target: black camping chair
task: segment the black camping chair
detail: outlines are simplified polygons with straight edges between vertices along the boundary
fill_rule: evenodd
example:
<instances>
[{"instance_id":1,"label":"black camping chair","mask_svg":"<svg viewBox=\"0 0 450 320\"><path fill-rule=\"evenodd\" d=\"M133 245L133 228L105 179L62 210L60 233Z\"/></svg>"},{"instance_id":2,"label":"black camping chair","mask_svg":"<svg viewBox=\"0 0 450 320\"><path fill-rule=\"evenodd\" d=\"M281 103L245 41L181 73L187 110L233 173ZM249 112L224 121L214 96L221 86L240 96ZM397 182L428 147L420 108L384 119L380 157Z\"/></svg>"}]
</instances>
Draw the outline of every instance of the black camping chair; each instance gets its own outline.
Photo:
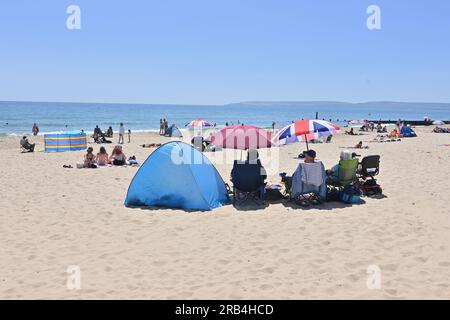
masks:
<instances>
[{"instance_id":1,"label":"black camping chair","mask_svg":"<svg viewBox=\"0 0 450 320\"><path fill-rule=\"evenodd\" d=\"M240 204L250 199L254 200L258 198L261 203L264 201L264 179L261 171L262 167L260 161L258 160L254 163L250 163L246 161L237 161L237 159L234 163L231 175L231 179L233 184L233 207L238 203L238 199ZM241 195L244 199L240 199Z\"/></svg>"},{"instance_id":2,"label":"black camping chair","mask_svg":"<svg viewBox=\"0 0 450 320\"><path fill-rule=\"evenodd\" d=\"M367 156L362 159L358 166L358 176L363 179L370 178L374 179L374 175L375 176L379 174L380 159L380 155L370 155L372 156Z\"/></svg>"}]
</instances>

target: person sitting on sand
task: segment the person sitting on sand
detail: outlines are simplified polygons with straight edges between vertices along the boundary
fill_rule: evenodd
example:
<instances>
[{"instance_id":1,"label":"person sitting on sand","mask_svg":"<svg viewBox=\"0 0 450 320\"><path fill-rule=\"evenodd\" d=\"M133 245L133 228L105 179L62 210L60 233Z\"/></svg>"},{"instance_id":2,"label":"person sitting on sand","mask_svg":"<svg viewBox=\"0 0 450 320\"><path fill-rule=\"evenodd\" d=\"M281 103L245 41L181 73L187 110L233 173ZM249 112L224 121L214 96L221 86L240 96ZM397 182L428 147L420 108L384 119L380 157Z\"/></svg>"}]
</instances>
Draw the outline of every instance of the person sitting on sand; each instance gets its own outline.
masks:
<instances>
[{"instance_id":1,"label":"person sitting on sand","mask_svg":"<svg viewBox=\"0 0 450 320\"><path fill-rule=\"evenodd\" d=\"M111 126L108 127L110 128L108 128L106 133L106 137L112 138L113 136L113 130Z\"/></svg>"},{"instance_id":2,"label":"person sitting on sand","mask_svg":"<svg viewBox=\"0 0 450 320\"><path fill-rule=\"evenodd\" d=\"M108 153L107 153L105 148L103 146L101 147L100 148L99 153L97 153L96 159L96 163L100 166L106 166L109 162L109 157Z\"/></svg>"},{"instance_id":3,"label":"person sitting on sand","mask_svg":"<svg viewBox=\"0 0 450 320\"><path fill-rule=\"evenodd\" d=\"M395 129L394 129L389 133L389 137L395 138L399 138L400 136L400 134L398 130L397 129L396 127Z\"/></svg>"},{"instance_id":4,"label":"person sitting on sand","mask_svg":"<svg viewBox=\"0 0 450 320\"><path fill-rule=\"evenodd\" d=\"M380 122L379 122L376 127L377 133L381 133L382 131L382 126Z\"/></svg>"},{"instance_id":5,"label":"person sitting on sand","mask_svg":"<svg viewBox=\"0 0 450 320\"><path fill-rule=\"evenodd\" d=\"M101 129L100 129L98 125L96 125L96 127L94 129L94 135L101 136L103 135L103 133Z\"/></svg>"},{"instance_id":6,"label":"person sitting on sand","mask_svg":"<svg viewBox=\"0 0 450 320\"><path fill-rule=\"evenodd\" d=\"M351 129L349 131L345 131L345 134L350 135L357 135L354 133L354 129L352 126Z\"/></svg>"},{"instance_id":7,"label":"person sitting on sand","mask_svg":"<svg viewBox=\"0 0 450 320\"><path fill-rule=\"evenodd\" d=\"M359 143L353 148L358 149L367 149L370 147L366 146L363 146L363 142L361 141L357 142Z\"/></svg>"},{"instance_id":8,"label":"person sitting on sand","mask_svg":"<svg viewBox=\"0 0 450 320\"><path fill-rule=\"evenodd\" d=\"M126 164L126 157L122 150L122 146L118 145L113 149L111 156L110 157L110 163L117 166L122 166Z\"/></svg>"},{"instance_id":9,"label":"person sitting on sand","mask_svg":"<svg viewBox=\"0 0 450 320\"><path fill-rule=\"evenodd\" d=\"M94 148L90 147L87 149L87 153L85 154L84 161L84 167L87 168L96 168L96 158L94 154L93 153L93 149Z\"/></svg>"},{"instance_id":10,"label":"person sitting on sand","mask_svg":"<svg viewBox=\"0 0 450 320\"><path fill-rule=\"evenodd\" d=\"M28 152L34 152L35 146L35 144L31 144L28 140L26 136L23 136L21 140L20 139L20 144L22 148Z\"/></svg>"}]
</instances>

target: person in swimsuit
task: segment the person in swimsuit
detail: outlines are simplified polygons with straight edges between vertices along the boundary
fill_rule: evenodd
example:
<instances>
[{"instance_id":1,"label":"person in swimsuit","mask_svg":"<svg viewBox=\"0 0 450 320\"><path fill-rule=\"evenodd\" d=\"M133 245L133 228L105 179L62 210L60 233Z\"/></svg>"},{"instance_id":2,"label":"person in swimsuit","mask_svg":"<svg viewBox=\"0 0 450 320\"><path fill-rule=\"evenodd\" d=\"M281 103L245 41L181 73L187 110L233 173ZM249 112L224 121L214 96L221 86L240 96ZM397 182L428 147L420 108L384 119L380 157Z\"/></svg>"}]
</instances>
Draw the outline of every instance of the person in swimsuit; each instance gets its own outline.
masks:
<instances>
[{"instance_id":1,"label":"person in swimsuit","mask_svg":"<svg viewBox=\"0 0 450 320\"><path fill-rule=\"evenodd\" d=\"M87 150L87 152L84 159L84 164L85 168L95 168L96 166L96 158L94 154L93 153L93 148L91 147L90 146Z\"/></svg>"},{"instance_id":2,"label":"person in swimsuit","mask_svg":"<svg viewBox=\"0 0 450 320\"><path fill-rule=\"evenodd\" d=\"M122 150L122 146L118 145L113 149L113 151L110 157L110 163L117 166L122 166L126 164L126 157Z\"/></svg>"},{"instance_id":3,"label":"person in swimsuit","mask_svg":"<svg viewBox=\"0 0 450 320\"><path fill-rule=\"evenodd\" d=\"M96 161L99 166L105 166L107 165L109 161L109 157L108 153L107 153L105 148L102 145L102 148L101 146L98 154L97 152Z\"/></svg>"}]
</instances>

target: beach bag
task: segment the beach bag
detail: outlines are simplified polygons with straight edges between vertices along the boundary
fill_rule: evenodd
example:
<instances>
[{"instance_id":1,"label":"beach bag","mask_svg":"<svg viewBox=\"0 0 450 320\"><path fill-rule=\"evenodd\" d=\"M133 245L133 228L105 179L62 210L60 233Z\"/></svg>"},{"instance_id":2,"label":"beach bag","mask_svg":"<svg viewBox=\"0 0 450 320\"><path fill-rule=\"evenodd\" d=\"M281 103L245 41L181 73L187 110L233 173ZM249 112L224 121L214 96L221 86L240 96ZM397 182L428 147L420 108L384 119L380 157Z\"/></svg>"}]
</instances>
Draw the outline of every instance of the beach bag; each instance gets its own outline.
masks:
<instances>
[{"instance_id":1,"label":"beach bag","mask_svg":"<svg viewBox=\"0 0 450 320\"><path fill-rule=\"evenodd\" d=\"M339 197L342 202L349 204L359 204L361 201L361 197L362 193L358 186L353 184L352 184L345 186L343 190L339 192Z\"/></svg>"},{"instance_id":2,"label":"beach bag","mask_svg":"<svg viewBox=\"0 0 450 320\"><path fill-rule=\"evenodd\" d=\"M331 187L330 186L327 190L326 199L328 201L340 201L340 193L338 189Z\"/></svg>"},{"instance_id":3,"label":"beach bag","mask_svg":"<svg viewBox=\"0 0 450 320\"><path fill-rule=\"evenodd\" d=\"M265 197L264 195L265 200L270 201L277 201L282 200L288 198L282 194L279 189L265 189Z\"/></svg>"}]
</instances>

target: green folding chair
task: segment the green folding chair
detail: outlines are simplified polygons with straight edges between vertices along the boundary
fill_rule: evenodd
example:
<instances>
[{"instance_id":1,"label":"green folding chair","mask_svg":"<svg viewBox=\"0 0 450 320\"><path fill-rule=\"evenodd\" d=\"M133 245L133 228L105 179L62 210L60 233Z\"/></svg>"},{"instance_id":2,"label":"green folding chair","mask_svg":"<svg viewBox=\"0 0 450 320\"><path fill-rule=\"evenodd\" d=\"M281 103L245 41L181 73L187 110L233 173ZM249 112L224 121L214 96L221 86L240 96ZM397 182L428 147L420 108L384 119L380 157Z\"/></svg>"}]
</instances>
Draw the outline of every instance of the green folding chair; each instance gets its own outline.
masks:
<instances>
[{"instance_id":1,"label":"green folding chair","mask_svg":"<svg viewBox=\"0 0 450 320\"><path fill-rule=\"evenodd\" d=\"M339 180L336 186L343 187L356 181L357 181L357 170L359 162L359 160L357 159L352 159L348 160L341 160L339 163Z\"/></svg>"}]
</instances>

